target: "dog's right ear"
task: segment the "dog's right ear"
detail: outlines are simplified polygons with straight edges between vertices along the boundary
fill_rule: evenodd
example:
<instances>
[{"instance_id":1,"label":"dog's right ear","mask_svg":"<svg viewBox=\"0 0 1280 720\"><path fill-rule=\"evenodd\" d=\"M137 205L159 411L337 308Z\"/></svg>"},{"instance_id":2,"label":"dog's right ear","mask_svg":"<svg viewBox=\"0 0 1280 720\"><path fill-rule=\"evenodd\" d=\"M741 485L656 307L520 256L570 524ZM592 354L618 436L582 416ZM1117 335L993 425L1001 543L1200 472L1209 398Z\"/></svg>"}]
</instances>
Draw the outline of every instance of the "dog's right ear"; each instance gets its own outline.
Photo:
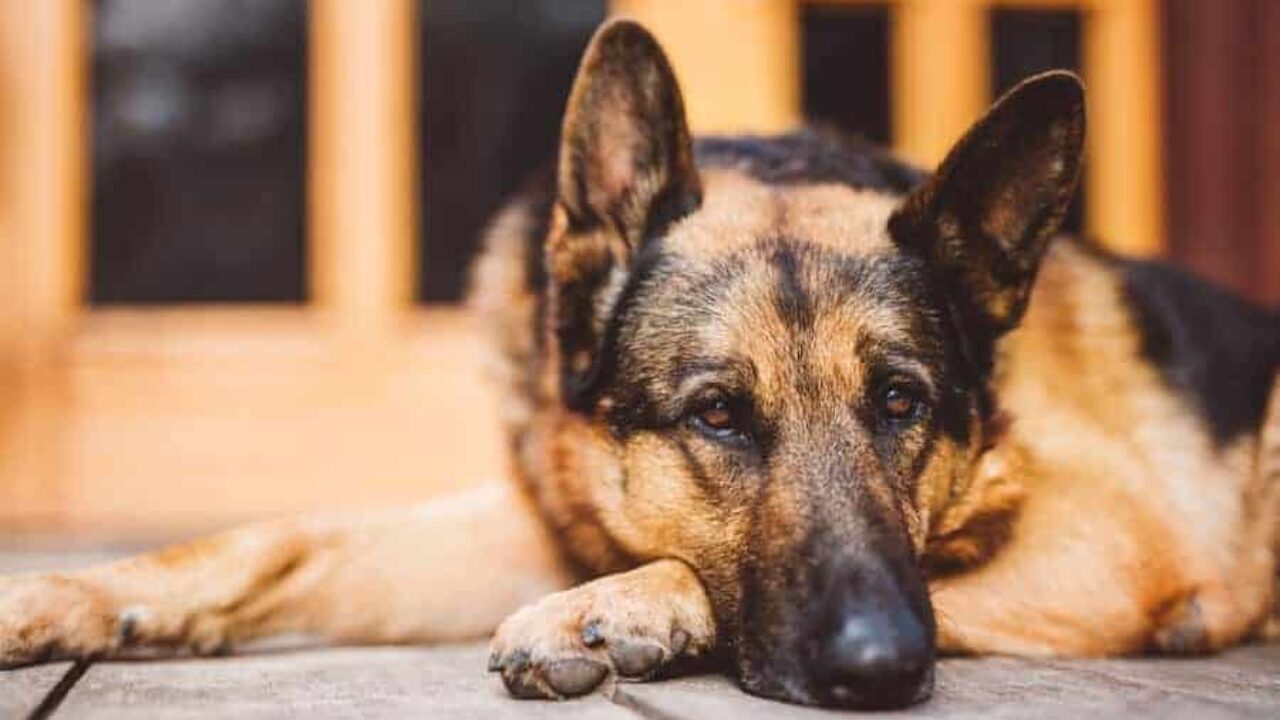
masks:
<instances>
[{"instance_id":1,"label":"dog's right ear","mask_svg":"<svg viewBox=\"0 0 1280 720\"><path fill-rule=\"evenodd\" d=\"M1078 179L1081 164L1085 126L1084 89L1074 74L1055 70L1025 80L1002 97L955 146L930 180L911 194L889 220L889 230L899 247L928 261L951 296L967 336L976 343L989 348L994 339L1016 326L1024 313L1041 260L1067 209Z\"/></svg>"},{"instance_id":2,"label":"dog's right ear","mask_svg":"<svg viewBox=\"0 0 1280 720\"><path fill-rule=\"evenodd\" d=\"M598 368L604 329L630 265L645 242L662 234L670 224L698 208L702 195L679 87L671 67L656 39L640 25L630 20L615 20L601 27L588 46L569 97L564 120L557 172L557 219L545 252L552 301L549 308L560 355L563 396L570 406L586 406Z\"/></svg>"}]
</instances>

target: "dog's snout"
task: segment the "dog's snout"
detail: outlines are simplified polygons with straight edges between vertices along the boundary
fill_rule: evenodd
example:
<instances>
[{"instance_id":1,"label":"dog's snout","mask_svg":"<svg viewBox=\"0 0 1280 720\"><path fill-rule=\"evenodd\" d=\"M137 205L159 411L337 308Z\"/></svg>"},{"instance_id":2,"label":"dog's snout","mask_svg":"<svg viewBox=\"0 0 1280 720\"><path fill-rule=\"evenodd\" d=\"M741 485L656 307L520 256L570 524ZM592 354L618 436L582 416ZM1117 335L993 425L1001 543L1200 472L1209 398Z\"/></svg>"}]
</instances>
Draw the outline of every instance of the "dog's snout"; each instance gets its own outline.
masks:
<instances>
[{"instance_id":1,"label":"dog's snout","mask_svg":"<svg viewBox=\"0 0 1280 720\"><path fill-rule=\"evenodd\" d=\"M848 708L882 709L902 707L927 699L932 694L936 625L925 580L905 536L884 528L863 529L862 533L811 532L803 545L792 546L793 555L809 559L802 566L781 572L752 567L746 579L742 626L738 646L738 666L743 687L750 692L800 703Z\"/></svg>"},{"instance_id":2,"label":"dog's snout","mask_svg":"<svg viewBox=\"0 0 1280 720\"><path fill-rule=\"evenodd\" d=\"M816 639L810 670L816 689L828 704L865 708L902 706L924 699L931 693L933 652L929 633L922 621L906 608L861 607L841 614L833 630Z\"/></svg>"}]
</instances>

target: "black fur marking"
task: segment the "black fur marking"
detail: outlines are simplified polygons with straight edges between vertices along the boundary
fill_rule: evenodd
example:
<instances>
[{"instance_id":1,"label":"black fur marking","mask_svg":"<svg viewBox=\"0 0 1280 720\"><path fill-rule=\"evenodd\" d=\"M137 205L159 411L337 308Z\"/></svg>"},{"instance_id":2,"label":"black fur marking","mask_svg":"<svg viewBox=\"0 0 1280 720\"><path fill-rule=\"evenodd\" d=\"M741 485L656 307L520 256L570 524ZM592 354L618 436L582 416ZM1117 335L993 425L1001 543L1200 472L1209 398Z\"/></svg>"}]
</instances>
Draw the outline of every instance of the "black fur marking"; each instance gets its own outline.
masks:
<instances>
[{"instance_id":1,"label":"black fur marking","mask_svg":"<svg viewBox=\"0 0 1280 720\"><path fill-rule=\"evenodd\" d=\"M809 328L813 322L813 301L800 279L799 256L789 243L780 243L768 259L777 272L777 278L775 286L775 303L782 318L794 326L800 328Z\"/></svg>"},{"instance_id":2,"label":"black fur marking","mask_svg":"<svg viewBox=\"0 0 1280 720\"><path fill-rule=\"evenodd\" d=\"M554 205L555 172L553 165L549 164L531 174L524 184L519 196L526 203L532 223L524 235L524 274L525 286L533 295L535 303L533 336L537 357L544 356L546 342L548 273L546 264L545 247L549 235Z\"/></svg>"},{"instance_id":3,"label":"black fur marking","mask_svg":"<svg viewBox=\"0 0 1280 720\"><path fill-rule=\"evenodd\" d=\"M665 188L654 198L642 234L645 244L665 236L673 224L696 211L702 203L701 187L691 190L683 186L673 185Z\"/></svg>"},{"instance_id":4,"label":"black fur marking","mask_svg":"<svg viewBox=\"0 0 1280 720\"><path fill-rule=\"evenodd\" d=\"M857 188L878 190L895 194L905 194L923 181L926 176L924 172L895 158L881 148L855 138L842 137L834 133L807 128L797 132L767 137L712 137L695 139L694 152L697 163L704 167L734 168L762 182L781 185L797 184L840 183Z\"/></svg>"},{"instance_id":5,"label":"black fur marking","mask_svg":"<svg viewBox=\"0 0 1280 720\"><path fill-rule=\"evenodd\" d=\"M709 494L717 494L717 487L706 467L697 457L695 453L688 447L686 443L678 439L674 439L673 444L681 455L684 464L700 489Z\"/></svg>"},{"instance_id":6,"label":"black fur marking","mask_svg":"<svg viewBox=\"0 0 1280 720\"><path fill-rule=\"evenodd\" d=\"M1125 282L1125 292L1142 337L1142 354L1161 371L1165 381L1193 403L1205 419L1216 442L1222 446L1241 434L1256 431L1261 420L1273 375L1280 366L1280 317L1172 267L1154 262L1116 260Z\"/></svg>"},{"instance_id":7,"label":"black fur marking","mask_svg":"<svg viewBox=\"0 0 1280 720\"><path fill-rule=\"evenodd\" d=\"M655 238L642 246L634 258L628 276L607 320L589 371L579 376L566 372L562 377L562 389L565 406L570 410L581 413L589 413L594 410L603 390L611 384L616 374L617 350L617 338L622 321L644 282L653 274L663 259L661 238ZM622 431L626 425L637 420L618 417L615 430Z\"/></svg>"}]
</instances>

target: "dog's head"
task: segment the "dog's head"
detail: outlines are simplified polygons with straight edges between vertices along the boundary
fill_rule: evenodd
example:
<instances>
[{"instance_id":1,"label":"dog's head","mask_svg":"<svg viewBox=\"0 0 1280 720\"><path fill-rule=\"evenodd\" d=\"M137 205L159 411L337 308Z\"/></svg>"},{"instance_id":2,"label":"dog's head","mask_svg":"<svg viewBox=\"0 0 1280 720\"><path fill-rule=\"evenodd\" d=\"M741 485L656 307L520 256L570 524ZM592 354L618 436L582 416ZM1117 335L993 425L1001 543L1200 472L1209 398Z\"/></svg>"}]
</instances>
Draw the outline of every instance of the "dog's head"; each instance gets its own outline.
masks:
<instances>
[{"instance_id":1,"label":"dog's head","mask_svg":"<svg viewBox=\"0 0 1280 720\"><path fill-rule=\"evenodd\" d=\"M564 416L556 472L576 474L593 513L613 541L639 558L680 557L698 572L714 604L725 645L733 651L742 684L752 692L797 702L854 706L896 706L926 697L931 689L935 625L921 564L932 516L966 478L983 444L992 407L986 394L997 339L1019 322L1047 242L1061 220L1077 179L1084 123L1081 85L1069 73L1044 74L1012 90L962 139L935 174L905 198L819 179L768 182L728 163L697 165L677 82L657 42L638 24L618 20L600 31L586 53L568 104L558 168L558 200L545 255L550 287L548 345Z\"/></svg>"}]
</instances>

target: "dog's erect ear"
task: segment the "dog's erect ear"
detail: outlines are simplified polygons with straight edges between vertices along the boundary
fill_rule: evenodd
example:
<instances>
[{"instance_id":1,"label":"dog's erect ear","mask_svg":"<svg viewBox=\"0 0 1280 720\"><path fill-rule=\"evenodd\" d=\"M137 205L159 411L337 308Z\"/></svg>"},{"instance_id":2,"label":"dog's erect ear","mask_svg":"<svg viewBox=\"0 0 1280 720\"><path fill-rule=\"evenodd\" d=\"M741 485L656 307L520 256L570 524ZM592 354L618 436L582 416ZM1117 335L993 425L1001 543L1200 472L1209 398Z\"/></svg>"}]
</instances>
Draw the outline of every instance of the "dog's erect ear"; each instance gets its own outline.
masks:
<instances>
[{"instance_id":1,"label":"dog's erect ear","mask_svg":"<svg viewBox=\"0 0 1280 720\"><path fill-rule=\"evenodd\" d=\"M669 62L654 37L637 22L617 19L601 27L587 48L568 100L558 161L557 202L560 221L546 247L546 262L551 285L551 312L562 361L562 388L569 405L582 405L597 373L604 328L630 266L645 242L664 233L669 224L696 210L701 201L701 190L679 88Z\"/></svg>"},{"instance_id":2,"label":"dog's erect ear","mask_svg":"<svg viewBox=\"0 0 1280 720\"><path fill-rule=\"evenodd\" d=\"M670 65L656 39L642 26L630 20L615 20L603 26L588 45L569 98L564 120L558 168L558 199L574 232L601 227L618 235L633 251L653 228L691 211L700 202L700 184L694 164L691 139L687 128L682 97Z\"/></svg>"},{"instance_id":3,"label":"dog's erect ear","mask_svg":"<svg viewBox=\"0 0 1280 720\"><path fill-rule=\"evenodd\" d=\"M929 181L915 191L890 220L890 232L901 248L925 257L945 280L969 329L994 337L1014 327L1022 317L1045 248L1066 213L1079 173L1085 124L1083 88L1077 76L1057 70L1032 77L1010 91L962 138Z\"/></svg>"}]
</instances>

